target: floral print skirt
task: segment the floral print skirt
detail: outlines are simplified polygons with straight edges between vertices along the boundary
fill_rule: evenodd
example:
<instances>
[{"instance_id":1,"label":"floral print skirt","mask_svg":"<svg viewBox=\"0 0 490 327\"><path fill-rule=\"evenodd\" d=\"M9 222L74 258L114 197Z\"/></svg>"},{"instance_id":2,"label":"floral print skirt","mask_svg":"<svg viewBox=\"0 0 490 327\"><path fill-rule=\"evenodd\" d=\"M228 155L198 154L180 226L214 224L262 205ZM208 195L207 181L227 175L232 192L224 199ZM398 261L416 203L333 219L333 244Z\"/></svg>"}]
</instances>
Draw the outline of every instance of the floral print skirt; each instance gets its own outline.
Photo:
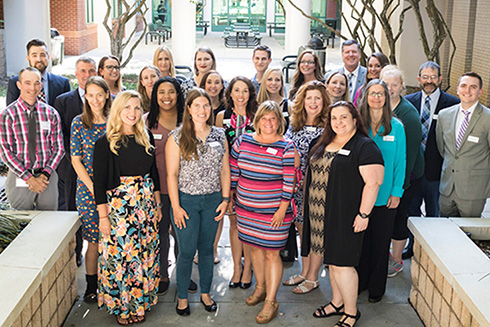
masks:
<instances>
[{"instance_id":1,"label":"floral print skirt","mask_svg":"<svg viewBox=\"0 0 490 327\"><path fill-rule=\"evenodd\" d=\"M98 271L98 308L105 308L112 314L127 318L131 315L144 315L145 311L158 302L157 290L159 281L159 240L158 227L152 180L147 176L129 176L121 177L121 184L116 188L107 192L109 211L109 219L112 226L110 237L105 238L101 235L99 246Z\"/></svg>"}]
</instances>

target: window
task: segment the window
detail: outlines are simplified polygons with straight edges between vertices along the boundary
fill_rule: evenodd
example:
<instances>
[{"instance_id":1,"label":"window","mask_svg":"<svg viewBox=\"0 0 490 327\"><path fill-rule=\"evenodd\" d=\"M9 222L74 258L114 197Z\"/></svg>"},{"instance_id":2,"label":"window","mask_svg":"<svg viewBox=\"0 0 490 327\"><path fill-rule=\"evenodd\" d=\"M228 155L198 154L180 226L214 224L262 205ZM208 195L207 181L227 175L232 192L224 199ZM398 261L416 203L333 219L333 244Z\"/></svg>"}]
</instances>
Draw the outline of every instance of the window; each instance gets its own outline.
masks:
<instances>
[{"instance_id":1,"label":"window","mask_svg":"<svg viewBox=\"0 0 490 327\"><path fill-rule=\"evenodd\" d=\"M87 24L94 23L94 11L93 0L86 0L86 22Z\"/></svg>"}]
</instances>

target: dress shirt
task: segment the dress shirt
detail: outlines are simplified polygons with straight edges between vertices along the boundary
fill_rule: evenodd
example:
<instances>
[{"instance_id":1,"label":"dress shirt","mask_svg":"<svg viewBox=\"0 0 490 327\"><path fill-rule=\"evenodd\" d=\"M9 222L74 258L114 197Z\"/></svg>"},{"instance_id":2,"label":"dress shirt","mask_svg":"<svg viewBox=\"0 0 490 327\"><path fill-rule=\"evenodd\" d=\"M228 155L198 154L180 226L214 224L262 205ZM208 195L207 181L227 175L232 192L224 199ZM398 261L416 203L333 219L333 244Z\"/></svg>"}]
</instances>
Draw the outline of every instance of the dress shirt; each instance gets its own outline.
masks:
<instances>
[{"instance_id":1,"label":"dress shirt","mask_svg":"<svg viewBox=\"0 0 490 327\"><path fill-rule=\"evenodd\" d=\"M460 104L460 108L458 111L456 119L455 132L455 137L457 140L459 132L461 128L461 126L465 118L465 114L461 111L464 110ZM478 104L478 101L468 109L466 111L470 112L469 116L468 117L468 121L471 121L471 118L473 113L475 109Z\"/></svg>"},{"instance_id":2,"label":"dress shirt","mask_svg":"<svg viewBox=\"0 0 490 327\"><path fill-rule=\"evenodd\" d=\"M430 128L433 118L441 93L440 88L437 88L433 93L429 95L430 99L430 107L431 105L430 112L430 116L428 130L430 130ZM422 95L420 107L420 118L422 118L423 113L423 109L425 105L425 100L428 95L422 90Z\"/></svg>"},{"instance_id":3,"label":"dress shirt","mask_svg":"<svg viewBox=\"0 0 490 327\"><path fill-rule=\"evenodd\" d=\"M60 118L56 110L50 106L38 100L35 105L36 115L36 157L35 162L30 162L29 158L28 143L28 129L29 114L28 105L20 98L0 112L0 157L16 175L24 180L28 180L32 175L29 169L37 169L41 168L51 175L58 165L64 153L63 148L63 138L61 128Z\"/></svg>"},{"instance_id":4,"label":"dress shirt","mask_svg":"<svg viewBox=\"0 0 490 327\"><path fill-rule=\"evenodd\" d=\"M85 90L80 87L78 87L78 92L81 100L84 105L85 103Z\"/></svg>"},{"instance_id":5,"label":"dress shirt","mask_svg":"<svg viewBox=\"0 0 490 327\"><path fill-rule=\"evenodd\" d=\"M49 88L48 73L46 69L44 73L42 76L41 80L43 87L46 101L48 102L49 96Z\"/></svg>"}]
</instances>

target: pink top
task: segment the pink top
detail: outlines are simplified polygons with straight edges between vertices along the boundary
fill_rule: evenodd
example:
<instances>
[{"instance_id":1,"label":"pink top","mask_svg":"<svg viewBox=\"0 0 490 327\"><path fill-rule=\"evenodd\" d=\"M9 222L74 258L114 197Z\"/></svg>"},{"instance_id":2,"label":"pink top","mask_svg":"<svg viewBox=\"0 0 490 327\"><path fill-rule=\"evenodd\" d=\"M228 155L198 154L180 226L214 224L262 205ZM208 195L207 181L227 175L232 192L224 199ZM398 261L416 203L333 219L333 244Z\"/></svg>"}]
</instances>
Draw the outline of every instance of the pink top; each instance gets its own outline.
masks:
<instances>
[{"instance_id":1,"label":"pink top","mask_svg":"<svg viewBox=\"0 0 490 327\"><path fill-rule=\"evenodd\" d=\"M167 182L166 167L165 152L165 148L168 138L170 131L162 126L159 123L157 129L149 129L153 134L155 141L155 154L157 169L159 174L161 194L168 194Z\"/></svg>"}]
</instances>

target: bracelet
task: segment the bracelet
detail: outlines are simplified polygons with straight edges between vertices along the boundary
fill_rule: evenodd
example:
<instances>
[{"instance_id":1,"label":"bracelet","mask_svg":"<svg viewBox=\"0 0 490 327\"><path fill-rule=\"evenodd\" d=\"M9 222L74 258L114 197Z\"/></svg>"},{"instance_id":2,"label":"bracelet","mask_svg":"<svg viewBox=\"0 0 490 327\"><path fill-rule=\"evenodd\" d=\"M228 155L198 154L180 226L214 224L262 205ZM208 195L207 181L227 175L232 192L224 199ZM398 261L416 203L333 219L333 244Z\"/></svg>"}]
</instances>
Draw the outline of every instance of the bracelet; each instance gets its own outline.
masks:
<instances>
[{"instance_id":1,"label":"bracelet","mask_svg":"<svg viewBox=\"0 0 490 327\"><path fill-rule=\"evenodd\" d=\"M361 218L365 219L370 217L372 213L372 212L368 214L362 213L359 211L358 214Z\"/></svg>"},{"instance_id":2,"label":"bracelet","mask_svg":"<svg viewBox=\"0 0 490 327\"><path fill-rule=\"evenodd\" d=\"M158 208L162 208L163 207L163 203L161 201L160 203L156 203L156 207Z\"/></svg>"},{"instance_id":3,"label":"bracelet","mask_svg":"<svg viewBox=\"0 0 490 327\"><path fill-rule=\"evenodd\" d=\"M222 197L222 201L226 202L230 202L230 197Z\"/></svg>"}]
</instances>

